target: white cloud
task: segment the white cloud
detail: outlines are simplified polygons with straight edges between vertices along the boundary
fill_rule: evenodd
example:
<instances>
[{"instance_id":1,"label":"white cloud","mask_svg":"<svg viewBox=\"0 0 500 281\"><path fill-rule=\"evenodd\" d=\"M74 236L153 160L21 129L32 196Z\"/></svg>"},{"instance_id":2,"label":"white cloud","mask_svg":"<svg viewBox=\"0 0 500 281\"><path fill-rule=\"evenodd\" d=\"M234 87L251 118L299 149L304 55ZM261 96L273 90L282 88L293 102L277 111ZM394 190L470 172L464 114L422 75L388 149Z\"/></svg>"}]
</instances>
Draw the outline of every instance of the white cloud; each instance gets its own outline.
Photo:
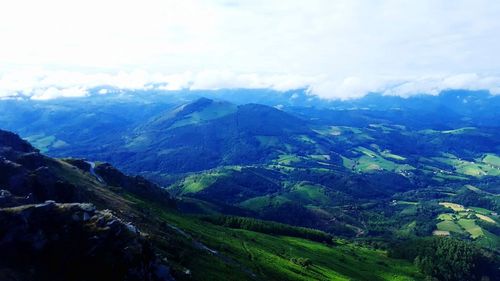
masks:
<instances>
[{"instance_id":1,"label":"white cloud","mask_svg":"<svg viewBox=\"0 0 500 281\"><path fill-rule=\"evenodd\" d=\"M115 74L103 73L96 73L86 74L79 72L57 71L38 71L13 72L7 75L0 76L0 98L22 96L43 100L61 97L81 97L89 95L89 89L106 87L98 90L98 94L106 94L113 93L107 88L112 88L120 90L144 90L153 89L169 91L182 90L212 90L232 88L261 89L272 89L278 91L284 91L298 89L306 89L308 93L327 99L345 99L361 97L368 93L373 92L406 97L418 94L437 94L442 91L450 89L487 90L494 94L500 94L500 76L481 76L477 74L469 73L454 75L428 76L419 77L415 76L402 77L398 76L389 76L369 77L354 76L336 80L326 76L275 75L247 74L239 74L227 71L203 71L196 73L188 72L177 74L171 74L149 73L144 71L120 72Z\"/></svg>"},{"instance_id":2,"label":"white cloud","mask_svg":"<svg viewBox=\"0 0 500 281\"><path fill-rule=\"evenodd\" d=\"M32 99L37 100L48 100L58 98L68 98L83 97L88 95L87 89L78 87L67 88L61 89L53 87L49 87L51 88L43 89L38 89L34 91L32 96L31 97Z\"/></svg>"},{"instance_id":3,"label":"white cloud","mask_svg":"<svg viewBox=\"0 0 500 281\"><path fill-rule=\"evenodd\" d=\"M492 95L500 94L500 76L480 76L476 74L468 73L461 74L448 76L442 76L428 77L408 79L399 83L393 87L388 87L383 92L389 95L409 96L417 94L433 94L435 95L444 90L454 89L477 90L488 90Z\"/></svg>"},{"instance_id":4,"label":"white cloud","mask_svg":"<svg viewBox=\"0 0 500 281\"><path fill-rule=\"evenodd\" d=\"M67 1L61 0L16 0L0 6L0 96L10 96L14 93L32 95L38 89L64 89L76 87L86 89L101 85L133 89L148 87L153 83L162 83L164 89L171 90L185 88L200 89L204 88L215 89L227 87L267 87L280 90L310 86L311 92L324 97L348 98L361 96L374 90L388 94L409 95L423 92L432 93L449 88L488 89L494 93L500 93L500 57L497 53L500 48L500 2L495 0L426 0L418 1L402 0L290 0L285 3L280 0L229 1L225 0L106 0Z\"/></svg>"},{"instance_id":5,"label":"white cloud","mask_svg":"<svg viewBox=\"0 0 500 281\"><path fill-rule=\"evenodd\" d=\"M227 71L202 71L197 73L185 72L186 73L164 75L159 73L148 73L144 71L126 72L121 72L114 74L96 73L86 74L79 72L57 71L45 71L37 70L33 71L14 72L0 77L0 97L15 96L28 96L34 99L45 99L61 97L76 97L85 96L88 89L100 87L110 87L118 89L139 90L144 90L153 88L166 91L187 89L194 90L206 89L213 90L227 88L267 88L279 91L301 88L307 88L317 79L293 75L268 75L264 76L257 74L238 74ZM98 94L107 94L111 92L107 89L99 89Z\"/></svg>"}]
</instances>

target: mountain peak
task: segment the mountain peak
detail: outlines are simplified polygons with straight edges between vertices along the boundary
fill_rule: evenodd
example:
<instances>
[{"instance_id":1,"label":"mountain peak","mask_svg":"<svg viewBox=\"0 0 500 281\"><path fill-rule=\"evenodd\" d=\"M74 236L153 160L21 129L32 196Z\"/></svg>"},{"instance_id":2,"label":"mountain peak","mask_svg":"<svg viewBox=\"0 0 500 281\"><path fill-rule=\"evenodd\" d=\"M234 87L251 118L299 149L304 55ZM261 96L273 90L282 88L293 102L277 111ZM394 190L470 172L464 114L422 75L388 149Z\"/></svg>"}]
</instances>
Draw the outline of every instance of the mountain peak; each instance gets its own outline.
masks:
<instances>
[{"instance_id":1,"label":"mountain peak","mask_svg":"<svg viewBox=\"0 0 500 281\"><path fill-rule=\"evenodd\" d=\"M209 103L214 102L214 100L209 98L203 97L201 97L192 102L193 103Z\"/></svg>"},{"instance_id":2,"label":"mountain peak","mask_svg":"<svg viewBox=\"0 0 500 281\"><path fill-rule=\"evenodd\" d=\"M236 112L237 106L229 102L223 101L218 101L202 97L196 100L179 106L169 112L158 116L143 126L139 127L137 131L162 131L194 124L202 123L211 120L223 117L224 116Z\"/></svg>"},{"instance_id":3,"label":"mountain peak","mask_svg":"<svg viewBox=\"0 0 500 281\"><path fill-rule=\"evenodd\" d=\"M177 107L173 112L175 116L184 115L185 115L201 110L214 103L214 100L203 97L200 98L194 101L186 103Z\"/></svg>"}]
</instances>

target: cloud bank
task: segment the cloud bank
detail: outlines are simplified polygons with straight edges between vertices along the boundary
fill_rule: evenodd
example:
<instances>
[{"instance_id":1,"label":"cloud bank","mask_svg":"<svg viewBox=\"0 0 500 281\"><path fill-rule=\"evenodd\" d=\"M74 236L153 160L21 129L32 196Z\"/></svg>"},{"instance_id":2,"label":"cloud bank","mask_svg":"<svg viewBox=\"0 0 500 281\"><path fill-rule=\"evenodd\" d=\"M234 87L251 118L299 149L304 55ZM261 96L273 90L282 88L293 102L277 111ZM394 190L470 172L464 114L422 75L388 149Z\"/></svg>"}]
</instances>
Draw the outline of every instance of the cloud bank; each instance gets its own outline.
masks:
<instances>
[{"instance_id":1,"label":"cloud bank","mask_svg":"<svg viewBox=\"0 0 500 281\"><path fill-rule=\"evenodd\" d=\"M492 0L375 0L263 0L243 1L221 0L106 0L74 0L16 0L3 5L0 11L0 96L23 95L38 99L46 99L61 96L70 97L86 95L91 87L108 85L122 89L142 89L148 87L161 87L166 89L267 88L281 90L307 87L311 93L326 98L351 98L374 92L405 96L420 93L434 93L447 88L484 89L499 93L500 51L500 1Z\"/></svg>"},{"instance_id":2,"label":"cloud bank","mask_svg":"<svg viewBox=\"0 0 500 281\"><path fill-rule=\"evenodd\" d=\"M326 99L343 99L358 98L372 92L405 97L420 94L430 94L435 95L444 90L454 89L477 90L487 90L492 94L500 94L500 77L494 76L482 76L475 74L462 74L447 76L405 77L349 77L339 80L333 80L328 77L322 76L313 77L294 75L275 75L241 74L225 71L204 71L196 73L187 72L178 74L152 74L144 71L122 72L115 74L96 73L86 74L78 72L56 71L27 71L0 76L0 98L28 98L36 100L45 100L66 97L84 97L89 95L91 90L99 88L98 94L108 94L116 90L159 90L168 91L191 90L246 89L271 89L277 91L285 91L299 89L304 89L311 95Z\"/></svg>"}]
</instances>

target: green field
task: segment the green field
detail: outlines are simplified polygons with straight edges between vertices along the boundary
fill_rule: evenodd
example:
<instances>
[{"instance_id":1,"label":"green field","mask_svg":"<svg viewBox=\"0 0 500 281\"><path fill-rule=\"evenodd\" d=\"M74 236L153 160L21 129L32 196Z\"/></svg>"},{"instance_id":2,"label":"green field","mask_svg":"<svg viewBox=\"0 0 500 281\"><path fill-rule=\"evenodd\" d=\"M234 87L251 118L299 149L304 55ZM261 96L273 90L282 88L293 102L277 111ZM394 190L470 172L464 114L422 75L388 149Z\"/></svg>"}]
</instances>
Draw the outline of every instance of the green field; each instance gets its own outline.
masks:
<instances>
[{"instance_id":1,"label":"green field","mask_svg":"<svg viewBox=\"0 0 500 281\"><path fill-rule=\"evenodd\" d=\"M500 167L500 157L495 154L488 153L483 157L482 162L493 165L495 166Z\"/></svg>"},{"instance_id":2,"label":"green field","mask_svg":"<svg viewBox=\"0 0 500 281\"><path fill-rule=\"evenodd\" d=\"M484 234L481 228L477 224L476 226L475 220L471 219L459 219L458 222L459 225L468 232L473 239L477 238L483 235L485 235Z\"/></svg>"},{"instance_id":3,"label":"green field","mask_svg":"<svg viewBox=\"0 0 500 281\"><path fill-rule=\"evenodd\" d=\"M397 160L402 161L406 160L406 158L402 156L391 153L389 150L384 150L380 153L383 157L388 158L389 158Z\"/></svg>"},{"instance_id":4,"label":"green field","mask_svg":"<svg viewBox=\"0 0 500 281\"><path fill-rule=\"evenodd\" d=\"M436 225L438 230L443 231L453 232L458 233L462 233L464 232L461 227L452 221L446 220L441 222L440 222Z\"/></svg>"},{"instance_id":5,"label":"green field","mask_svg":"<svg viewBox=\"0 0 500 281\"><path fill-rule=\"evenodd\" d=\"M303 202L306 204L323 204L321 205L330 204L331 200L325 193L325 188L319 185L310 184L310 183L303 182L297 184L292 187L286 197L293 201L299 202Z\"/></svg>"},{"instance_id":6,"label":"green field","mask_svg":"<svg viewBox=\"0 0 500 281\"><path fill-rule=\"evenodd\" d=\"M455 215L447 213L443 213L445 214L439 214L437 218L439 219L437 220L452 221L456 218Z\"/></svg>"},{"instance_id":7,"label":"green field","mask_svg":"<svg viewBox=\"0 0 500 281\"><path fill-rule=\"evenodd\" d=\"M484 215L489 215L494 212L491 212L493 211L484 208L474 207L469 208L473 210L477 213Z\"/></svg>"},{"instance_id":8,"label":"green field","mask_svg":"<svg viewBox=\"0 0 500 281\"><path fill-rule=\"evenodd\" d=\"M54 136L47 136L43 134L39 134L41 135L33 135L26 138L26 140L42 152L46 152L50 150L52 148L60 148L64 147L68 145L67 143L61 140L59 140Z\"/></svg>"},{"instance_id":9,"label":"green field","mask_svg":"<svg viewBox=\"0 0 500 281\"><path fill-rule=\"evenodd\" d=\"M479 158L473 161L461 159L451 154L444 154L443 152L443 157L434 157L433 159L440 162L448 165L452 168L455 173L466 176L478 177L491 176L500 176L500 168L491 163L496 163L497 159L496 155L490 154L486 155L483 159Z\"/></svg>"},{"instance_id":10,"label":"green field","mask_svg":"<svg viewBox=\"0 0 500 281\"><path fill-rule=\"evenodd\" d=\"M466 208L462 205L449 202L440 202L439 204L454 211L454 213L443 213L438 215L437 219L441 221L435 225L438 231L448 231L451 233L455 233L462 234L466 233L473 239L477 240L480 245L495 245L500 244L500 238L484 229L478 224L481 221L493 224L498 224L491 215L491 211L483 208L471 207Z\"/></svg>"},{"instance_id":11,"label":"green field","mask_svg":"<svg viewBox=\"0 0 500 281\"><path fill-rule=\"evenodd\" d=\"M449 208L456 212L466 211L463 205L447 202L440 202L439 205L441 205L447 208Z\"/></svg>"},{"instance_id":12,"label":"green field","mask_svg":"<svg viewBox=\"0 0 500 281\"><path fill-rule=\"evenodd\" d=\"M228 280L224 277L231 276L236 280L262 279L285 280L362 280L371 281L394 280L424 280L412 263L405 261L388 258L384 251L371 249L338 240L335 245L328 245L299 238L269 235L240 229L232 229L215 225L201 221L195 217L182 216L158 207L153 207L135 198L129 198L144 208L150 208L161 219L195 238L195 243L201 243L214 252L209 265L206 258L191 259L190 268L194 274L205 274L193 278L200 280ZM231 268L236 266L239 270L230 275L226 275ZM295 260L308 260L306 267Z\"/></svg>"},{"instance_id":13,"label":"green field","mask_svg":"<svg viewBox=\"0 0 500 281\"><path fill-rule=\"evenodd\" d=\"M174 194L181 195L198 192L204 189L212 184L220 177L224 175L224 173L216 171L218 172L208 172L201 174L196 174L186 177L182 182L180 188L176 190L175 188L172 190Z\"/></svg>"},{"instance_id":14,"label":"green field","mask_svg":"<svg viewBox=\"0 0 500 281\"><path fill-rule=\"evenodd\" d=\"M362 173L380 171L402 172L415 169L410 164L400 164L390 160L395 160L399 162L407 159L398 155L393 154L386 150L381 151L380 153L365 147L358 147L352 151L359 156L350 158L342 156L343 166L356 172ZM373 149L379 150L378 146Z\"/></svg>"},{"instance_id":15,"label":"green field","mask_svg":"<svg viewBox=\"0 0 500 281\"><path fill-rule=\"evenodd\" d=\"M281 154L283 155L279 155L277 162L282 165L290 165L294 163L302 161L301 160L301 158L299 156L291 154Z\"/></svg>"},{"instance_id":16,"label":"green field","mask_svg":"<svg viewBox=\"0 0 500 281\"><path fill-rule=\"evenodd\" d=\"M480 214L476 214L477 217L484 221L495 224L496 222L491 218L485 215Z\"/></svg>"}]
</instances>

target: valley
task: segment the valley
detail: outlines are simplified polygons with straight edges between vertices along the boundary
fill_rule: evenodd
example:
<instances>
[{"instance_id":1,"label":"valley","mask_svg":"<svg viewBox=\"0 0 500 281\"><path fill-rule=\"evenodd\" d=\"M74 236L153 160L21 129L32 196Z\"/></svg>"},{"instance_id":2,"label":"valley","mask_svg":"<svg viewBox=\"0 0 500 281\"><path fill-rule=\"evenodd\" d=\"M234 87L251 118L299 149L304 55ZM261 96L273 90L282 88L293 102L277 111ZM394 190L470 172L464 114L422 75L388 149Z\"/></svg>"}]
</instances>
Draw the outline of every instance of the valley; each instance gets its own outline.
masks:
<instances>
[{"instance_id":1,"label":"valley","mask_svg":"<svg viewBox=\"0 0 500 281\"><path fill-rule=\"evenodd\" d=\"M72 100L57 100L44 102L14 101L0 102L4 114L0 118L0 127L12 130L34 145L28 156L46 160L18 160L20 165L39 165L17 176L33 173L40 183L32 185L36 192L35 201L25 201L20 195L18 203L69 202L91 202L98 208L110 209L123 219L136 225L152 244L156 253L164 257L170 273L177 280L220 280L231 274L237 280L422 280L428 266L415 262L416 257L438 259L412 249L416 256L401 255L398 250L431 239L433 247L466 247L474 259L486 254L489 265L498 261L500 238L500 131L495 122L500 102L497 96L486 104L480 94L459 91L446 93L431 98L426 96L404 99L370 96L356 101L334 102L325 106L299 106L288 101L289 96L283 94L279 109L271 104L241 103L203 97L156 96L154 102L140 95L85 98L77 103ZM38 185L46 186L39 167L46 167L59 179L49 181L56 191L37 191ZM478 98L468 104L473 110L451 111L456 100ZM20 191L21 185L4 180L0 186L7 186L12 194ZM9 110L14 103L17 112L24 110L22 120ZM453 243L467 243L453 246L441 243L439 239L448 239ZM418 106L423 100L431 105L424 108ZM2 177L13 177L12 171ZM71 118L60 119L63 114Z\"/></svg>"}]
</instances>

